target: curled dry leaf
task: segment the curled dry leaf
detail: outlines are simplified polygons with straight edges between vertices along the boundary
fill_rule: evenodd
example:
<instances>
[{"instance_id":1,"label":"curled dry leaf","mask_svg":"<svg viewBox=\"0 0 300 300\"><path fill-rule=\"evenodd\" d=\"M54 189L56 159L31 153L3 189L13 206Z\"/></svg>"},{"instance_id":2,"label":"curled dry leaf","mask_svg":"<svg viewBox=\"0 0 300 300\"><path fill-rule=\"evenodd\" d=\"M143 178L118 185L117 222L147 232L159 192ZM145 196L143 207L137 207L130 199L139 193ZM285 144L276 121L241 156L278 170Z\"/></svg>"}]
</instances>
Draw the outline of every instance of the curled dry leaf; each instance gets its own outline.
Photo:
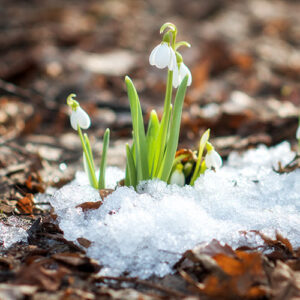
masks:
<instances>
[{"instance_id":1,"label":"curled dry leaf","mask_svg":"<svg viewBox=\"0 0 300 300\"><path fill-rule=\"evenodd\" d=\"M100 270L100 266L99 265L95 260L91 259L84 255L79 253L75 253L66 252L62 253L57 253L51 256L57 261L63 263L69 266L75 267L78 271L82 272L91 273L95 273L99 271Z\"/></svg>"},{"instance_id":2,"label":"curled dry leaf","mask_svg":"<svg viewBox=\"0 0 300 300\"><path fill-rule=\"evenodd\" d=\"M95 210L99 208L102 204L102 201L97 201L95 202L85 202L76 206L76 208L81 208L83 212L91 210Z\"/></svg>"},{"instance_id":3,"label":"curled dry leaf","mask_svg":"<svg viewBox=\"0 0 300 300\"><path fill-rule=\"evenodd\" d=\"M57 264L54 259L37 257L27 262L30 264L24 264L18 273L16 277L17 278L13 283L20 285L28 285L37 286L39 290L56 291L61 284L62 278L67 274L71 272L66 268Z\"/></svg>"},{"instance_id":4,"label":"curled dry leaf","mask_svg":"<svg viewBox=\"0 0 300 300\"><path fill-rule=\"evenodd\" d=\"M82 246L85 248L89 248L91 244L91 241L88 240L84 238L77 238L77 242Z\"/></svg>"},{"instance_id":5,"label":"curled dry leaf","mask_svg":"<svg viewBox=\"0 0 300 300\"><path fill-rule=\"evenodd\" d=\"M194 282L193 285L197 287L199 292L213 298L232 299L240 298L247 299L252 299L266 296L269 291L267 287L267 278L263 266L263 259L261 253L248 253L244 251L235 251L227 245L223 246L217 241L213 240L210 244L202 246L200 245L193 249L188 251L184 254L184 258L179 264L179 271L190 284L193 278L187 273L197 274L198 280L204 282ZM190 261L189 265L186 260ZM186 271L182 272L184 268Z\"/></svg>"}]
</instances>

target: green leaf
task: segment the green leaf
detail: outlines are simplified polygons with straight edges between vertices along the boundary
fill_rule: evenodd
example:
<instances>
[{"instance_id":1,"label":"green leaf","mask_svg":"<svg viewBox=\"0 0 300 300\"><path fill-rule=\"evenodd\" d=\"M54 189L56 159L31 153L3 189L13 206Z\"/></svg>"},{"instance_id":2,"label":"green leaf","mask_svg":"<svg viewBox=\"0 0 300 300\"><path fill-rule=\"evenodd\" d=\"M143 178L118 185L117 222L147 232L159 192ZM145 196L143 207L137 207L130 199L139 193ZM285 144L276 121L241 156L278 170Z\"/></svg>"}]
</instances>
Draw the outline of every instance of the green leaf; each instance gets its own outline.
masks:
<instances>
[{"instance_id":1,"label":"green leaf","mask_svg":"<svg viewBox=\"0 0 300 300\"><path fill-rule=\"evenodd\" d=\"M171 114L171 107L172 91L173 71L168 71L168 77L165 97L164 106L164 110L159 132L157 139L155 148L154 163L152 175L153 177L157 177L158 175L159 169L161 165L164 154L165 153L167 137L168 135L169 125Z\"/></svg>"},{"instance_id":2,"label":"green leaf","mask_svg":"<svg viewBox=\"0 0 300 300\"><path fill-rule=\"evenodd\" d=\"M154 161L155 150L156 142L159 132L160 125L159 122L157 114L155 110L152 110L151 112L148 126L146 140L147 138L148 158L148 163L150 174L151 178Z\"/></svg>"},{"instance_id":3,"label":"green leaf","mask_svg":"<svg viewBox=\"0 0 300 300\"><path fill-rule=\"evenodd\" d=\"M97 188L94 185L92 174L91 170L89 169L87 160L86 155L83 151L83 164L84 170L88 177L89 181L89 182L91 186Z\"/></svg>"},{"instance_id":4,"label":"green leaf","mask_svg":"<svg viewBox=\"0 0 300 300\"><path fill-rule=\"evenodd\" d=\"M104 135L103 139L103 143L102 156L100 162L100 166L98 184L98 189L104 189L105 187L105 175L106 167L107 153L109 144L110 134L110 130L107 128Z\"/></svg>"},{"instance_id":5,"label":"green leaf","mask_svg":"<svg viewBox=\"0 0 300 300\"><path fill-rule=\"evenodd\" d=\"M129 186L133 186L135 188L137 184L137 177L136 170L132 153L128 144L126 144L126 173L127 183L129 183L125 185Z\"/></svg>"},{"instance_id":6,"label":"green leaf","mask_svg":"<svg viewBox=\"0 0 300 300\"><path fill-rule=\"evenodd\" d=\"M159 178L164 181L168 181L172 168L175 155L178 144L180 127L181 119L183 104L187 86L188 76L185 76L180 85L177 91L174 104L174 108L172 120L170 126L170 135L168 140L164 158L159 171Z\"/></svg>"},{"instance_id":7,"label":"green leaf","mask_svg":"<svg viewBox=\"0 0 300 300\"><path fill-rule=\"evenodd\" d=\"M82 136L84 136L84 140L86 147L89 158L92 164L93 170L95 173L95 168L93 156L89 140L88 136L86 133Z\"/></svg>"},{"instance_id":8,"label":"green leaf","mask_svg":"<svg viewBox=\"0 0 300 300\"><path fill-rule=\"evenodd\" d=\"M131 114L133 127L133 137L135 145L137 178L138 181L149 179L148 159L146 138L141 107L137 92L132 82L128 76L126 76L125 81L127 88L128 96L130 103Z\"/></svg>"},{"instance_id":9,"label":"green leaf","mask_svg":"<svg viewBox=\"0 0 300 300\"><path fill-rule=\"evenodd\" d=\"M198 156L196 166L192 177L190 183L190 185L194 185L195 180L198 178L201 172L201 161L204 149L208 141L210 133L210 129L207 129L200 139L199 146Z\"/></svg>"}]
</instances>

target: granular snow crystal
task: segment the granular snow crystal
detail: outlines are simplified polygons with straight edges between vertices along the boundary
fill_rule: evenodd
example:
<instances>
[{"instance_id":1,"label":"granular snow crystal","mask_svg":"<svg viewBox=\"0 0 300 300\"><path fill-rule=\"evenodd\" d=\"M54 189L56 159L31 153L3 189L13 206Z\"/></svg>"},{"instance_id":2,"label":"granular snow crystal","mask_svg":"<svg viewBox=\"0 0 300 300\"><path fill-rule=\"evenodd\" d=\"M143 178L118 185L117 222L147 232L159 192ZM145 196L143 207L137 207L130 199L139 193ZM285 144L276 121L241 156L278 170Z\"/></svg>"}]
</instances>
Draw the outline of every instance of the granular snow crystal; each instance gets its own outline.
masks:
<instances>
[{"instance_id":1,"label":"granular snow crystal","mask_svg":"<svg viewBox=\"0 0 300 300\"><path fill-rule=\"evenodd\" d=\"M11 216L7 218L6 222L7 224L0 222L0 246L3 246L4 248L8 248L14 244L15 243L28 240L27 239L28 235L25 229L23 229L24 225L22 221L18 218L14 216Z\"/></svg>"},{"instance_id":2,"label":"granular snow crystal","mask_svg":"<svg viewBox=\"0 0 300 300\"><path fill-rule=\"evenodd\" d=\"M98 260L103 267L100 272L101 275L119 275L124 274L146 278L152 275L163 276L172 272L172 267L180 258L183 252L200 243L209 242L214 238L235 248L241 245L258 245L262 243L261 239L253 234L246 235L241 232L256 230L273 237L276 230L290 240L293 246L300 246L300 169L287 174L279 174L274 171L278 166L279 161L284 165L291 161L295 155L288 143L285 142L269 150L266 146L260 146L241 155L233 153L229 156L228 163L216 172L208 170L203 176L196 181L194 187L170 185L158 180L146 181L139 185L137 191L127 187L119 187L111 194L107 196L99 209L84 212L76 206L84 202L101 201L98 191L89 186L86 177L81 172L74 181L57 191L50 201L58 217L59 226L64 232L65 238L76 242L77 238L82 237L92 242L87 251L88 255ZM116 168L107 168L107 183L111 187L124 176L122 171Z\"/></svg>"}]
</instances>

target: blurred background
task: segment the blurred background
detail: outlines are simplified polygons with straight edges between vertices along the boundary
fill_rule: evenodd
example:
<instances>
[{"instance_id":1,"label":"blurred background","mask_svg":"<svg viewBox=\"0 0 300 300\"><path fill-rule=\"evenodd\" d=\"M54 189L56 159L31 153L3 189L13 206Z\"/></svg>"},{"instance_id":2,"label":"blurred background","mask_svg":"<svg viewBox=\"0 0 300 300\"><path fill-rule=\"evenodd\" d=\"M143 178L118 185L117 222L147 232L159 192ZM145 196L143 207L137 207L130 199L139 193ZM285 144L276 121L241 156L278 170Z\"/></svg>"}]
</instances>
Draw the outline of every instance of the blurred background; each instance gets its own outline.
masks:
<instances>
[{"instance_id":1,"label":"blurred background","mask_svg":"<svg viewBox=\"0 0 300 300\"><path fill-rule=\"evenodd\" d=\"M70 128L66 98L71 93L75 93L82 106L90 115L93 124L89 132L96 153L100 153L102 136L106 127L111 128L112 141L108 159L109 164L125 167L125 142L131 140L131 122L129 105L124 84L124 75L130 75L138 91L146 120L152 108L162 113L166 75L166 70L159 70L149 65L149 53L162 40L158 30L162 24L168 21L176 24L179 32L178 39L189 41L193 47L182 50L183 60L192 72L193 82L187 93L182 120L180 147L197 148L199 137L207 128L211 128L212 140L218 151L225 157L233 150L243 150L261 143L273 145L287 139L296 145L295 137L300 101L300 2L296 0L253 0L249 1L231 0L149 0L106 0L90 1L68 0L0 0L0 170L13 166L39 170L43 182L61 184L73 177L74 166L78 167L81 156L80 142L75 132Z\"/></svg>"}]
</instances>

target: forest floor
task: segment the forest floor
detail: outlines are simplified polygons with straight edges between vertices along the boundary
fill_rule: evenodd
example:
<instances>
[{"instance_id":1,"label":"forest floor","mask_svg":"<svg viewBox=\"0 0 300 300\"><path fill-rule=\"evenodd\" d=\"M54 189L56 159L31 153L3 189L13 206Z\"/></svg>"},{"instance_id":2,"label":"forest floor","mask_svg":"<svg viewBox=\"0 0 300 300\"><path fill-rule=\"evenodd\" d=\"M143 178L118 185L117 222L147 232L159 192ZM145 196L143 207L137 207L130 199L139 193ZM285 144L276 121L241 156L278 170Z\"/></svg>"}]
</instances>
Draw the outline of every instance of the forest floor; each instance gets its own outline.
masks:
<instances>
[{"instance_id":1,"label":"forest floor","mask_svg":"<svg viewBox=\"0 0 300 300\"><path fill-rule=\"evenodd\" d=\"M41 1L20 1L0 0L0 31L0 225L11 225L11 216L28 234L28 241L17 243L8 248L0 244L0 299L244 299L300 299L300 249L293 249L287 238L278 234L275 240L262 235L264 242L260 250L245 247L235 251L213 240L205 249L192 249L184 254L173 275L145 280L139 278L98 276L99 264L85 255L84 249L64 239L47 202L38 206L34 202L35 197L50 187L59 188L73 179L76 171L82 168L80 142L75 132L70 128L66 98L71 93L75 93L93 121L89 134L97 156L101 147L100 139L108 126L111 130L111 146L107 164L125 168L125 143L131 140L131 121L129 105L124 84L124 76L129 75L136 84L146 121L153 107L161 114L163 108L164 78L165 73L150 66L148 60L151 49L160 42L159 27L167 21L175 23L179 30L179 38L191 43L192 47L183 51L183 58L193 75L193 84L188 90L184 107L179 147L196 149L200 136L207 128L211 128L212 142L224 159L233 150L242 151L262 143L270 146L288 140L296 150L295 132L297 128L300 100L300 3L296 0L257 0L253 1L221 0L201 1L197 0L137 1L132 0L72 1L47 0Z\"/></svg>"}]
</instances>

